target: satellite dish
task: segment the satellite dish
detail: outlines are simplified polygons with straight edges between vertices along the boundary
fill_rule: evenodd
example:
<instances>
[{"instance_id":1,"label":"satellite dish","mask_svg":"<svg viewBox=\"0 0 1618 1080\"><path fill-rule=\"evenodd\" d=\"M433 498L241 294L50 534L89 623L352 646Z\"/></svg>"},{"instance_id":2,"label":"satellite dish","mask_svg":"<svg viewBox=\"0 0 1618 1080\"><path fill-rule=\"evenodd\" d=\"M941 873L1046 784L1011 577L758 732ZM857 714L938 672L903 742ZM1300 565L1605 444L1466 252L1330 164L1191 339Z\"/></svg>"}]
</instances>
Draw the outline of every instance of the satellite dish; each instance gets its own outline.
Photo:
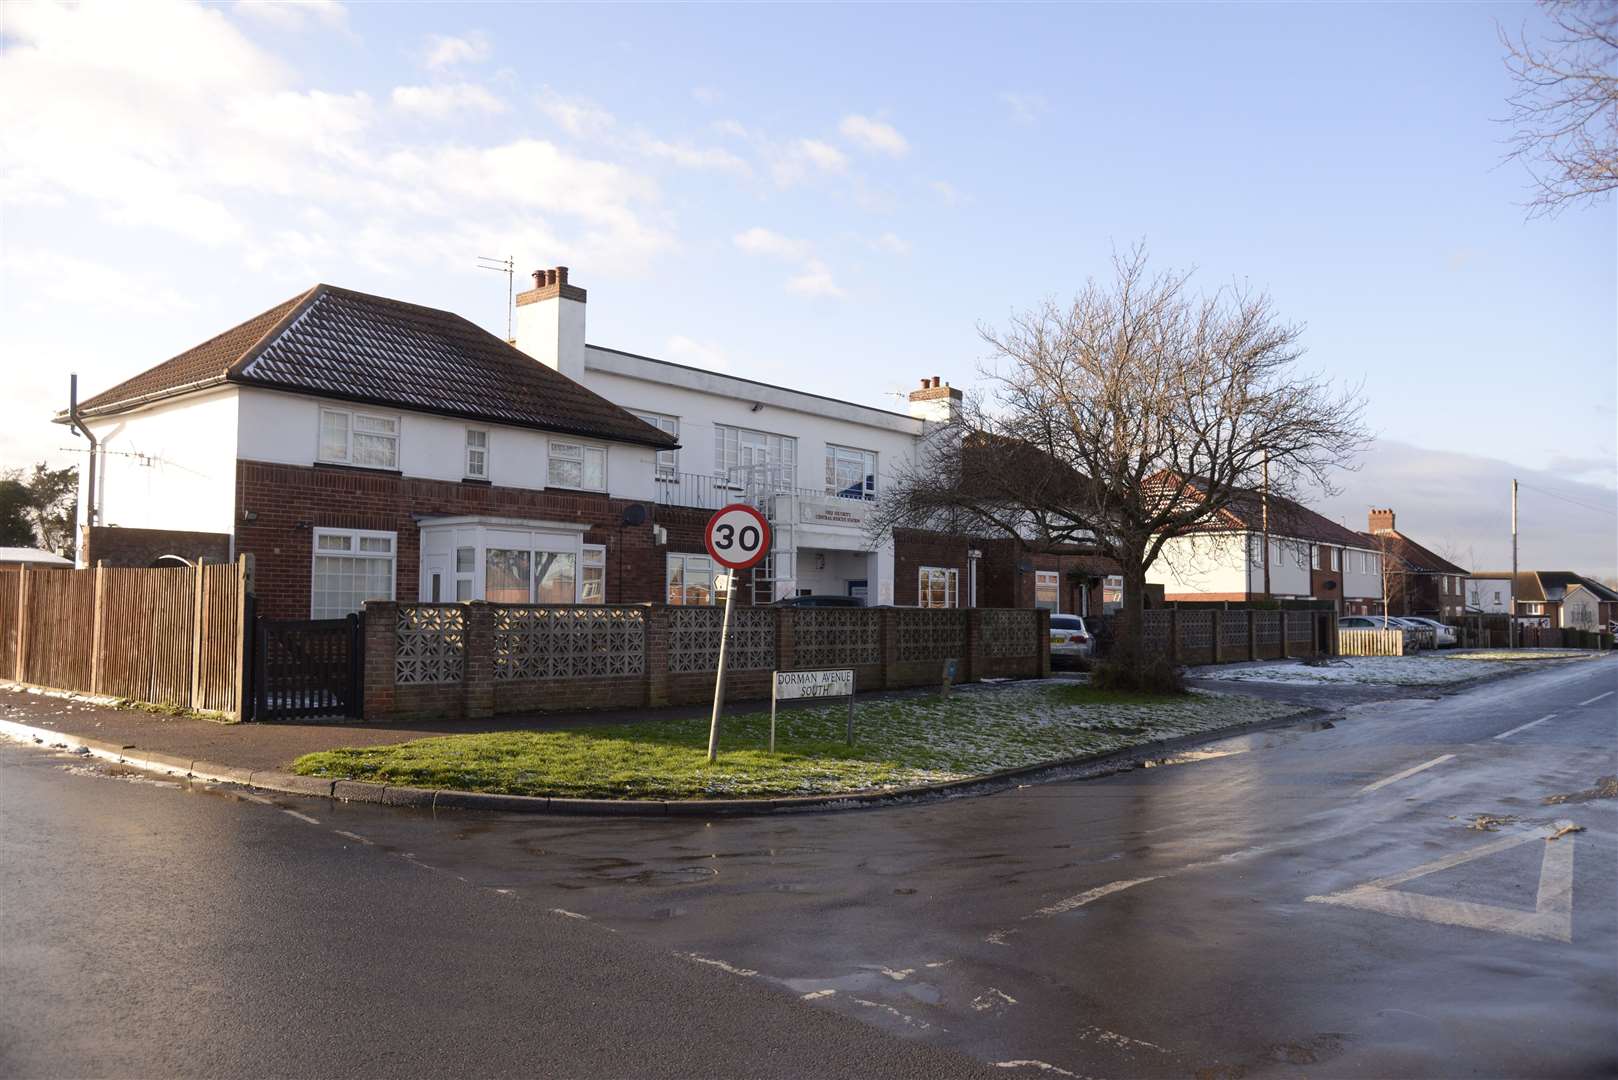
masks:
<instances>
[{"instance_id":1,"label":"satellite dish","mask_svg":"<svg viewBox=\"0 0 1618 1080\"><path fill-rule=\"evenodd\" d=\"M625 508L622 518L623 524L629 526L637 526L643 524L647 519L647 511L644 505L634 502Z\"/></svg>"}]
</instances>

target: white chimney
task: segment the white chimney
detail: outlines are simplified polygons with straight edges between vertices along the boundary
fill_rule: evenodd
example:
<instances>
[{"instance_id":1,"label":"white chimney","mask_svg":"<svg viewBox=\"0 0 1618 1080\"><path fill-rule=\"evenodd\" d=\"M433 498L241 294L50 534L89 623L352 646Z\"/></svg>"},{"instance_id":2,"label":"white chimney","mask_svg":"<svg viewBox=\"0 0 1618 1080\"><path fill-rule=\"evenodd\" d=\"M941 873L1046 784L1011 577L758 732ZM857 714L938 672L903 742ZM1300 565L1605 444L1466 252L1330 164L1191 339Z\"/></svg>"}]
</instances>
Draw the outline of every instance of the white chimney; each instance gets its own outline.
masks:
<instances>
[{"instance_id":1,"label":"white chimney","mask_svg":"<svg viewBox=\"0 0 1618 1080\"><path fill-rule=\"evenodd\" d=\"M963 394L961 390L951 387L937 376L921 379L921 388L908 393L909 415L927 422L952 422L959 419L962 410Z\"/></svg>"},{"instance_id":2,"label":"white chimney","mask_svg":"<svg viewBox=\"0 0 1618 1080\"><path fill-rule=\"evenodd\" d=\"M541 363L576 381L582 381L585 373L586 290L568 282L568 267L559 267L533 272L535 287L516 295L515 346Z\"/></svg>"}]
</instances>

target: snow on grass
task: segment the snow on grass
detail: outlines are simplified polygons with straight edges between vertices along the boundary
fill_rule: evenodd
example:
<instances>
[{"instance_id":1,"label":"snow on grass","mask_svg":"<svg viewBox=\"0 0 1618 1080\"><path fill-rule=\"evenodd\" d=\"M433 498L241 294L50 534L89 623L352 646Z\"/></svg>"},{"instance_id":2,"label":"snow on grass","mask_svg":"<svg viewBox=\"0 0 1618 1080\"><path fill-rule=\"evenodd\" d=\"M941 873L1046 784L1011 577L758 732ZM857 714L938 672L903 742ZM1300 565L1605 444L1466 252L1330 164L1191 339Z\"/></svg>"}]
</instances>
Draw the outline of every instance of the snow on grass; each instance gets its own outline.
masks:
<instances>
[{"instance_id":1,"label":"snow on grass","mask_svg":"<svg viewBox=\"0 0 1618 1080\"><path fill-rule=\"evenodd\" d=\"M914 696L858 703L855 746L844 745L846 703L780 712L775 755L767 753L768 713L756 711L724 718L719 761L706 761L706 717L548 731L515 731L424 739L391 746L340 749L303 756L293 765L296 773L416 786L564 797L633 798L686 798L832 794L934 783L1131 747L1142 743L1300 712L1298 705L1201 692L1171 696L1115 694L1076 684L1031 683L959 689L947 699Z\"/></svg>"},{"instance_id":2,"label":"snow on grass","mask_svg":"<svg viewBox=\"0 0 1618 1080\"><path fill-rule=\"evenodd\" d=\"M1298 684L1344 684L1410 686L1444 685L1511 670L1510 661L1536 660L1557 661L1593 655L1581 650L1480 650L1397 657L1338 657L1318 667L1291 660L1198 667L1187 672L1190 677L1220 681Z\"/></svg>"}]
</instances>

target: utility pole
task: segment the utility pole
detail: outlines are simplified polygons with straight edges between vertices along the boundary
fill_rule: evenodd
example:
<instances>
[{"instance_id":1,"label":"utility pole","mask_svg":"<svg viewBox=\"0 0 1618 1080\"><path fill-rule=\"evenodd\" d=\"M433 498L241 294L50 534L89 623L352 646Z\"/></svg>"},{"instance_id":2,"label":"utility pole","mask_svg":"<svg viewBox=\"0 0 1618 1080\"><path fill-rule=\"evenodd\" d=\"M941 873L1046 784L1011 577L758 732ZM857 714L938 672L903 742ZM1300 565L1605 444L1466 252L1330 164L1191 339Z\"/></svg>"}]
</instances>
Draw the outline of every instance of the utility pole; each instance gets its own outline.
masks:
<instances>
[{"instance_id":1,"label":"utility pole","mask_svg":"<svg viewBox=\"0 0 1618 1080\"><path fill-rule=\"evenodd\" d=\"M1269 601L1271 592L1270 543L1268 489L1268 455L1266 450L1263 458L1261 494L1261 515L1264 598Z\"/></svg>"},{"instance_id":2,"label":"utility pole","mask_svg":"<svg viewBox=\"0 0 1618 1080\"><path fill-rule=\"evenodd\" d=\"M1516 648L1518 641L1517 618L1517 603L1515 594L1518 572L1518 481L1513 477L1511 489L1512 573L1508 595L1509 603L1508 643L1510 648Z\"/></svg>"}]
</instances>

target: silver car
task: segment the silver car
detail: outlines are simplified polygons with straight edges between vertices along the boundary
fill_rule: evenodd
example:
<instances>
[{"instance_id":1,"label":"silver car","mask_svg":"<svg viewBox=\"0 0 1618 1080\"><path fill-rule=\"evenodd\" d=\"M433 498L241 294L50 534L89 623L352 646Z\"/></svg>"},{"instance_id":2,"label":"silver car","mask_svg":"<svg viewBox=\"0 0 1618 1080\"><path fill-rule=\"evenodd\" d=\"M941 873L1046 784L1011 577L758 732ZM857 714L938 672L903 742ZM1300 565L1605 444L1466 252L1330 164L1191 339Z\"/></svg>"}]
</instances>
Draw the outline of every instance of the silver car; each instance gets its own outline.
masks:
<instances>
[{"instance_id":1,"label":"silver car","mask_svg":"<svg viewBox=\"0 0 1618 1080\"><path fill-rule=\"evenodd\" d=\"M1417 617L1408 616L1402 617L1406 622L1414 623L1432 630L1435 634L1437 647L1454 646L1458 644L1458 636L1456 628L1426 617Z\"/></svg>"},{"instance_id":2,"label":"silver car","mask_svg":"<svg viewBox=\"0 0 1618 1080\"><path fill-rule=\"evenodd\" d=\"M1050 621L1050 650L1053 666L1060 661L1072 661L1092 656L1093 637L1088 630L1082 617L1074 615L1052 613Z\"/></svg>"}]
</instances>

